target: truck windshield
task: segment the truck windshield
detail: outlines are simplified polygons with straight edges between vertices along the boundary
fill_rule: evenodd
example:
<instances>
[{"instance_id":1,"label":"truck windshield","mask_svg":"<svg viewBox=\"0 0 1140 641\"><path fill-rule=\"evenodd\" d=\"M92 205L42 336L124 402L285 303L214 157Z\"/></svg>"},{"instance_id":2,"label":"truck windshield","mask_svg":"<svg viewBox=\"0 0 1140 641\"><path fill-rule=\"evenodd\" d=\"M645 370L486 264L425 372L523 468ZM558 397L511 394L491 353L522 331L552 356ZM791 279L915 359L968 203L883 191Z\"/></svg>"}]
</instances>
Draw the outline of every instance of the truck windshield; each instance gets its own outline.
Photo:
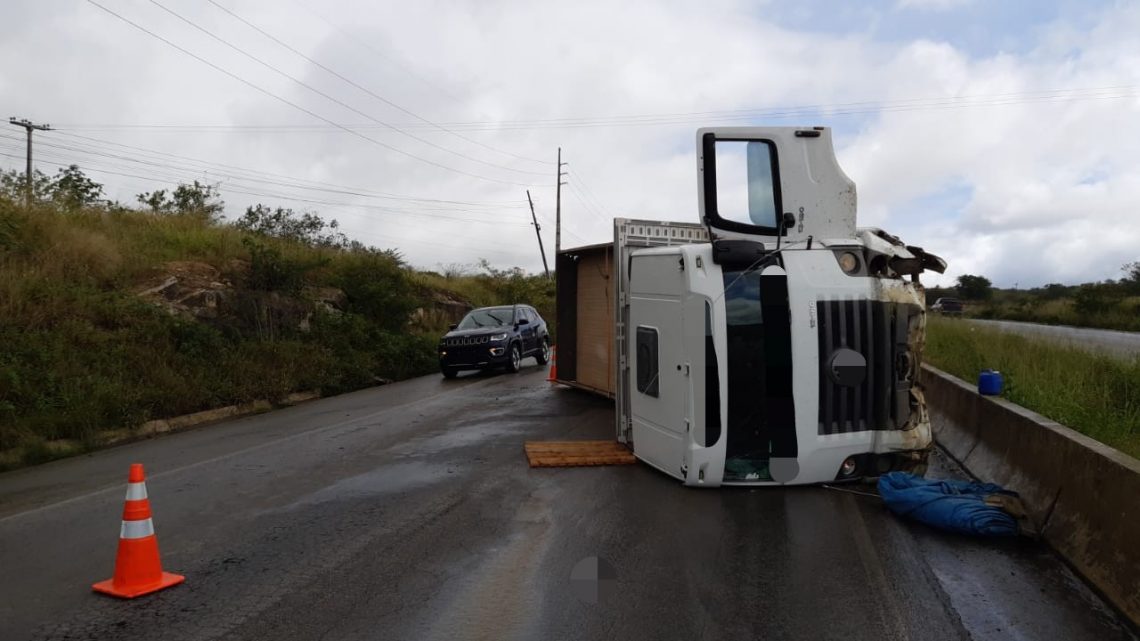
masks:
<instances>
[{"instance_id":1,"label":"truck windshield","mask_svg":"<svg viewBox=\"0 0 1140 641\"><path fill-rule=\"evenodd\" d=\"M765 413L766 372L763 318L760 289L760 271L724 271L727 346L726 355L728 393L725 426L727 436L725 472L725 480L770 480L768 464L771 448Z\"/></svg>"},{"instance_id":2,"label":"truck windshield","mask_svg":"<svg viewBox=\"0 0 1140 641\"><path fill-rule=\"evenodd\" d=\"M468 313L458 325L456 329L475 329L485 327L497 327L510 325L513 320L514 309L509 307L502 308L488 308L478 309Z\"/></svg>"}]
</instances>

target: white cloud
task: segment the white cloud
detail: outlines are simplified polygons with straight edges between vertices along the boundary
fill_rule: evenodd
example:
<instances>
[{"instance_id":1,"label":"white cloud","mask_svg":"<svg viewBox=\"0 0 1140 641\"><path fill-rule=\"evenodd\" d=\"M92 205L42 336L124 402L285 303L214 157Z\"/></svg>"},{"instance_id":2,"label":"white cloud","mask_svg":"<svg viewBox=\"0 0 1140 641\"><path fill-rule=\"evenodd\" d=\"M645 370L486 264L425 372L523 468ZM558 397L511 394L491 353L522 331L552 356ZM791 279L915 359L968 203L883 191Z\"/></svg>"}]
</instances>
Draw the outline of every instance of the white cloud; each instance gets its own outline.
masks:
<instances>
[{"instance_id":1,"label":"white cloud","mask_svg":"<svg viewBox=\"0 0 1140 641\"><path fill-rule=\"evenodd\" d=\"M974 0L897 0L896 7L900 9L912 9L938 11L945 11L955 9L972 4Z\"/></svg>"},{"instance_id":2,"label":"white cloud","mask_svg":"<svg viewBox=\"0 0 1140 641\"><path fill-rule=\"evenodd\" d=\"M437 122L456 123L674 114L801 105L834 105L822 119L834 127L841 161L860 193L860 225L880 225L951 260L951 274L984 273L1003 285L1114 278L1120 263L1139 258L1140 224L1132 209L1140 199L1140 40L1140 9L1120 5L1106 10L1089 33L1061 23L1039 30L1038 46L1025 53L978 57L942 41L878 42L865 34L837 35L789 30L771 23L749 2L577 3L454 2L326 3L316 10L335 18L368 46L362 46L293 3L268 6L244 0L220 0L227 6L363 86ZM26 0L0 29L0 55L26 63L0 68L0 90L12 115L64 124L147 123L317 126L312 132L118 130L76 132L116 142L280 174L382 192L481 204L417 203L222 179L222 190L234 216L252 201L317 209L364 242L396 247L422 267L488 258L495 264L541 269L523 186L477 180L399 155L331 128L208 68L84 3L69 14ZM106 5L287 99L337 122L367 124L366 135L436 163L506 181L531 182L549 253L553 245L554 150L561 145L570 175L563 201L564 247L611 238L607 215L696 221L695 128L717 121L699 115L650 126L554 126L491 129L455 123L465 137L547 164L519 160L426 126L314 68L206 4L162 1L220 36L364 112L441 146L490 163L543 173L537 176L491 167L449 154L378 126L238 55L149 5L107 0ZM92 172L123 201L172 177L171 170L103 157L80 156L82 165L155 178L139 179ZM1125 87L1072 100L1029 93L1043 89ZM40 168L50 169L75 152L39 147ZM913 101L949 96L983 96L981 107ZM889 105L879 113L843 104L870 100ZM962 191L961 203L930 201L948 190ZM818 117L769 120L773 124L818 124ZM19 155L20 143L0 140L0 153ZM351 205L306 204L287 195ZM0 156L0 166L20 167L22 160ZM39 140L69 141L64 130ZM249 196L237 191L256 191L281 197Z\"/></svg>"}]
</instances>

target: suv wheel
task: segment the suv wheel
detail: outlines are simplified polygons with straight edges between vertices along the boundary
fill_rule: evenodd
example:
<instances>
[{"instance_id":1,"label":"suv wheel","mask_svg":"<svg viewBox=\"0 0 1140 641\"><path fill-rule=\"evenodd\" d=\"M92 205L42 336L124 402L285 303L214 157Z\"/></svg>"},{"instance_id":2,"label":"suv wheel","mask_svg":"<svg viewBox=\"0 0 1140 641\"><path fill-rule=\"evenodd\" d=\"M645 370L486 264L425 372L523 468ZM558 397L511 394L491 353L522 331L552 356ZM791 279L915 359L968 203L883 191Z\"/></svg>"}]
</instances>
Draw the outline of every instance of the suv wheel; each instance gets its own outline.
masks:
<instances>
[{"instance_id":1,"label":"suv wheel","mask_svg":"<svg viewBox=\"0 0 1140 641\"><path fill-rule=\"evenodd\" d=\"M512 373L516 373L520 370L521 364L521 353L519 345L516 343L510 347L510 359L506 367L507 371Z\"/></svg>"},{"instance_id":2,"label":"suv wheel","mask_svg":"<svg viewBox=\"0 0 1140 641\"><path fill-rule=\"evenodd\" d=\"M535 356L536 360L539 365L545 365L550 361L551 349L548 339L543 339L540 348Z\"/></svg>"},{"instance_id":3,"label":"suv wheel","mask_svg":"<svg viewBox=\"0 0 1140 641\"><path fill-rule=\"evenodd\" d=\"M458 372L456 369L449 367L442 367L441 370L443 376L448 379L452 379L456 378Z\"/></svg>"}]
</instances>

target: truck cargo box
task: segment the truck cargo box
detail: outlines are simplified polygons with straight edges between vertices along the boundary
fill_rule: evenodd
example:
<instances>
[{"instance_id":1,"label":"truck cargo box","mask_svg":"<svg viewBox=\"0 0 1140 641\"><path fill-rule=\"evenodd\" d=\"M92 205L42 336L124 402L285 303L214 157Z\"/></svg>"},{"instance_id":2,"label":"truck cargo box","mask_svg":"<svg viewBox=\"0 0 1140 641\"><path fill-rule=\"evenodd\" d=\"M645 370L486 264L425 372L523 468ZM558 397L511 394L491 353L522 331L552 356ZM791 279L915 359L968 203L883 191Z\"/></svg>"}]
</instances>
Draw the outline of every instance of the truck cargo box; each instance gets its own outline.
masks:
<instances>
[{"instance_id":1,"label":"truck cargo box","mask_svg":"<svg viewBox=\"0 0 1140 641\"><path fill-rule=\"evenodd\" d=\"M705 226L693 223L614 219L614 242L561 250L556 259L557 290L556 294L557 346L557 382L614 398L622 388L619 376L624 345L625 319L620 317L622 296L627 295L629 250L636 248L664 246L709 241Z\"/></svg>"}]
</instances>

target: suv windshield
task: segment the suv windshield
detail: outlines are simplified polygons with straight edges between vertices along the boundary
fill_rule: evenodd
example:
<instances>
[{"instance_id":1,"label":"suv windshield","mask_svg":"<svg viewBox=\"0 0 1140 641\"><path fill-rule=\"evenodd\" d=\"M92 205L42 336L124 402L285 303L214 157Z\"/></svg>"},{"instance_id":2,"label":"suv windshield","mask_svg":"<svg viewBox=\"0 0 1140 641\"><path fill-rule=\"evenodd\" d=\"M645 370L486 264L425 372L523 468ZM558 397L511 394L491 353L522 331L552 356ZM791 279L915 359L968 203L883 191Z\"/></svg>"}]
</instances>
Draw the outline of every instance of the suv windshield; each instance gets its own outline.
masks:
<instances>
[{"instance_id":1,"label":"suv windshield","mask_svg":"<svg viewBox=\"0 0 1140 641\"><path fill-rule=\"evenodd\" d=\"M456 328L462 330L486 327L497 327L511 325L513 318L513 308L509 307L502 307L498 308L486 308L474 310L466 315Z\"/></svg>"}]
</instances>

